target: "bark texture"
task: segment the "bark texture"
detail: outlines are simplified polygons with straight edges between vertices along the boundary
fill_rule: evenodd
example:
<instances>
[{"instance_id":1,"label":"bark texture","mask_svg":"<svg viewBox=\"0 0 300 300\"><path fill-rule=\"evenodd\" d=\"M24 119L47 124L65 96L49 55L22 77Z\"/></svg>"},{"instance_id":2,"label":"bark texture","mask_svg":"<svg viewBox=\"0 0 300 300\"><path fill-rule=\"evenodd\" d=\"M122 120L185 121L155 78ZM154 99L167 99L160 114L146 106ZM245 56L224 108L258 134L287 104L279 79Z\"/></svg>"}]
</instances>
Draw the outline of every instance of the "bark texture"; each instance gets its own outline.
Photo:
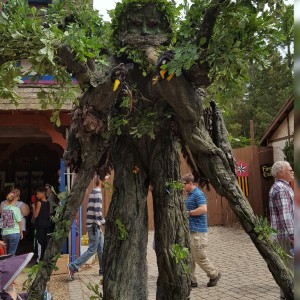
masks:
<instances>
[{"instance_id":1,"label":"bark texture","mask_svg":"<svg viewBox=\"0 0 300 300\"><path fill-rule=\"evenodd\" d=\"M168 186L168 183L180 182L180 170L178 150L178 144L175 137L165 134L156 137L156 143L152 153L150 165L151 182L153 183L153 198L154 210L155 232L155 248L159 273L157 281L157 289L156 300L181 300L188 299L190 292L190 275L188 266L190 265L190 256L176 263L175 258L172 254L172 247L176 244L183 248L189 248L189 239L188 224L184 202L182 195L182 191Z\"/></svg>"},{"instance_id":2,"label":"bark texture","mask_svg":"<svg viewBox=\"0 0 300 300\"><path fill-rule=\"evenodd\" d=\"M112 200L106 220L104 255L104 274L103 295L105 300L127 300L132 299L147 300L147 262L146 258L147 250L148 233L147 196L149 184L149 180L147 175L141 164L137 150L133 145L131 139L125 136L117 138L113 147L112 156L115 174L114 181L114 190ZM121 232L116 223L119 220L125 227L125 235L122 240ZM134 172L135 166L140 170Z\"/></svg>"}]
</instances>

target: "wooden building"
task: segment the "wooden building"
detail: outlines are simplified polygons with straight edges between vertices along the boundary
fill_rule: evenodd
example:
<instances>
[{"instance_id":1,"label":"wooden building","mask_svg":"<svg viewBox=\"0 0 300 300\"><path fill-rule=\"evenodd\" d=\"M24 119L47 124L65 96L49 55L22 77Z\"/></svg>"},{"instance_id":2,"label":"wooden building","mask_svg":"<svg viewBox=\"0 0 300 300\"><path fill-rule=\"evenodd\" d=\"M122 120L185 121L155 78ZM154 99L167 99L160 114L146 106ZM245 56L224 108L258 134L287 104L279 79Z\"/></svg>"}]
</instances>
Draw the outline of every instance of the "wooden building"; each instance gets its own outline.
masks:
<instances>
[{"instance_id":1,"label":"wooden building","mask_svg":"<svg viewBox=\"0 0 300 300\"><path fill-rule=\"evenodd\" d=\"M294 137L294 95L291 95L287 101L282 107L274 119L268 127L264 133L260 141L260 146L268 146L273 147L274 161L284 160L284 155L283 150L285 146L286 142L290 142Z\"/></svg>"}]
</instances>

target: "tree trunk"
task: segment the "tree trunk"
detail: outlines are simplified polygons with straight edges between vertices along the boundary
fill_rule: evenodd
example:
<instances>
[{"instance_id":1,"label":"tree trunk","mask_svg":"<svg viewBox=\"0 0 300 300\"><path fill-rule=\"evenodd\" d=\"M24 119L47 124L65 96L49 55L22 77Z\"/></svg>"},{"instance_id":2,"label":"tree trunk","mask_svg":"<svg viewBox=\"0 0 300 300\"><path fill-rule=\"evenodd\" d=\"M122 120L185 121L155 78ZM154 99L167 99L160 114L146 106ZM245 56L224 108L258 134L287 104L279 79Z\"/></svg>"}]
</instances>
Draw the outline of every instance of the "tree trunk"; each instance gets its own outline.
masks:
<instances>
[{"instance_id":1,"label":"tree trunk","mask_svg":"<svg viewBox=\"0 0 300 300\"><path fill-rule=\"evenodd\" d=\"M185 211L184 202L182 196L182 190L171 186L170 183L180 182L180 171L178 151L178 145L176 138L165 133L155 137L155 141L156 145L152 153L150 174L153 185L154 218L155 222L155 246L159 275L157 281L157 290L156 299L161 300L183 300L188 298L190 291L190 274L187 267L191 264L189 256L177 263L172 255L172 250L173 245L178 244L181 248L185 248L189 249L189 241L188 222Z\"/></svg>"},{"instance_id":2,"label":"tree trunk","mask_svg":"<svg viewBox=\"0 0 300 300\"><path fill-rule=\"evenodd\" d=\"M49 280L57 260L58 256L61 252L65 238L68 234L72 223L84 198L85 192L90 182L94 175L99 160L103 154L101 150L102 146L102 140L100 136L92 136L83 138L83 147L82 147L84 155L82 164L78 171L77 176L59 219L60 220L56 223L54 237L51 238L42 262L43 264L39 270L30 288L29 295L29 300L42 300L44 291L47 283Z\"/></svg>"},{"instance_id":3,"label":"tree trunk","mask_svg":"<svg viewBox=\"0 0 300 300\"><path fill-rule=\"evenodd\" d=\"M104 265L103 296L105 300L129 300L134 299L143 300L147 300L147 263L146 256L147 252L148 230L147 203L146 199L149 185L149 180L137 153L137 149L133 146L132 142L127 136L122 137L118 137L112 151L113 164L115 174L113 195L106 221L104 253ZM116 221L125 226L124 230L119 230Z\"/></svg>"}]
</instances>

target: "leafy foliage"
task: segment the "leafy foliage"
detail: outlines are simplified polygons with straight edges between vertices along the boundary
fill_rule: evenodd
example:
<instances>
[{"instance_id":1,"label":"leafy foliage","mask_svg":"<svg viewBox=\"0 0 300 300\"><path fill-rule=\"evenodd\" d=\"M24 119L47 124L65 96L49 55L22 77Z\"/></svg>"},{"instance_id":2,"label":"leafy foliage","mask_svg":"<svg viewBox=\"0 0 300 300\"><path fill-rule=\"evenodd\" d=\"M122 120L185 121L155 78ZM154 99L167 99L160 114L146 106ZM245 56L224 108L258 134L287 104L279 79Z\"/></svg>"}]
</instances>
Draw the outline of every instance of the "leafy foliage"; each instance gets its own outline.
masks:
<instances>
[{"instance_id":1,"label":"leafy foliage","mask_svg":"<svg viewBox=\"0 0 300 300\"><path fill-rule=\"evenodd\" d=\"M39 80L42 76L47 74L54 76L54 80L57 84L56 88L49 92L41 91L41 98L48 94L51 104L55 104L59 110L62 103L72 97L74 101L74 91L70 91L71 77L65 67L61 65L56 55L59 48L66 45L75 55L78 60L85 62L90 58L93 58L100 62L106 63L99 55L100 51L104 46L105 39L101 39L101 30L104 26L96 11L92 10L88 1L84 2L76 3L70 0L64 1L58 0L49 5L48 9L38 9L33 6L29 8L27 0L17 0L8 2L2 4L3 11L0 16L0 32L1 36L0 45L0 96L4 98L10 98L15 104L18 99L16 92L16 86L22 82L20 77L30 75L32 82ZM28 70L24 70L18 63L21 59L26 59L30 62L30 66ZM41 104L46 106L46 100Z\"/></svg>"},{"instance_id":2,"label":"leafy foliage","mask_svg":"<svg viewBox=\"0 0 300 300\"><path fill-rule=\"evenodd\" d=\"M270 226L268 220L265 218L259 217L258 219L257 217L257 222L255 227L254 230L258 235L258 239L260 240L265 239L265 240L269 240L271 239L273 235L277 233L277 230L276 230L271 227Z\"/></svg>"},{"instance_id":3,"label":"leafy foliage","mask_svg":"<svg viewBox=\"0 0 300 300\"><path fill-rule=\"evenodd\" d=\"M244 87L241 91L244 95L233 95L225 91L223 95L218 96L217 101L223 103L226 110L225 118L228 130L233 137L250 139L250 120L254 120L255 139L257 143L260 140L264 132L285 102L286 102L293 90L293 76L292 69L289 68L287 58L283 58L281 54L277 51L270 51L268 58L270 62L269 68L262 68L259 63L253 62L248 64L249 72L249 80L246 81Z\"/></svg>"},{"instance_id":4,"label":"leafy foliage","mask_svg":"<svg viewBox=\"0 0 300 300\"><path fill-rule=\"evenodd\" d=\"M252 145L251 144L251 139L243 136L238 136L240 137L235 138L231 136L229 136L230 141L232 148L242 148L248 146Z\"/></svg>"},{"instance_id":5,"label":"leafy foliage","mask_svg":"<svg viewBox=\"0 0 300 300\"><path fill-rule=\"evenodd\" d=\"M265 218L261 217L257 217L256 224L254 231L258 235L258 239L266 241L277 253L281 258L281 259L285 260L286 259L288 255L277 243L274 239L274 235L278 232L277 231L269 225L269 221Z\"/></svg>"},{"instance_id":6,"label":"leafy foliage","mask_svg":"<svg viewBox=\"0 0 300 300\"><path fill-rule=\"evenodd\" d=\"M89 282L87 286L88 289L94 293L94 295L90 296L89 300L98 300L103 299L103 296L101 292L100 293L100 288L99 284L97 284L93 285L93 284Z\"/></svg>"},{"instance_id":7,"label":"leafy foliage","mask_svg":"<svg viewBox=\"0 0 300 300\"><path fill-rule=\"evenodd\" d=\"M120 219L116 219L115 224L116 222L117 228L118 226L119 234L118 239L121 240L126 240L128 236L128 233L125 226L121 221Z\"/></svg>"},{"instance_id":8,"label":"leafy foliage","mask_svg":"<svg viewBox=\"0 0 300 300\"><path fill-rule=\"evenodd\" d=\"M0 63L0 97L6 99L11 99L11 102L17 106L18 106L18 101L20 97L17 93L17 85L22 83L21 76L21 71L19 67L17 67L15 63L11 62L7 62L1 65Z\"/></svg>"},{"instance_id":9,"label":"leafy foliage","mask_svg":"<svg viewBox=\"0 0 300 300\"><path fill-rule=\"evenodd\" d=\"M180 245L178 244L173 244L171 247L171 255L175 260L176 264L182 264L183 268L186 273L190 272L190 270L184 261L186 260L189 255L189 251L188 248L184 247L180 247Z\"/></svg>"},{"instance_id":10,"label":"leafy foliage","mask_svg":"<svg viewBox=\"0 0 300 300\"><path fill-rule=\"evenodd\" d=\"M182 182L174 181L169 181L171 182L166 182L165 184L166 188L167 188L174 191L179 190L177 191L182 191L183 187L184 186Z\"/></svg>"},{"instance_id":11,"label":"leafy foliage","mask_svg":"<svg viewBox=\"0 0 300 300\"><path fill-rule=\"evenodd\" d=\"M151 139L155 139L155 128L157 127L158 123L158 117L156 112L149 112L145 111L143 112L139 112L138 116L135 119L135 126L131 126L130 130L130 134L134 137L136 138L140 138L144 135L148 135Z\"/></svg>"},{"instance_id":12,"label":"leafy foliage","mask_svg":"<svg viewBox=\"0 0 300 300\"><path fill-rule=\"evenodd\" d=\"M24 271L27 275L27 278L23 283L22 289L29 291L31 285L40 269L45 268L46 266L45 262L41 261L29 268L25 268ZM58 270L57 265L56 267L56 262L60 255L61 254L57 254L52 260L50 264L51 264L51 268L54 270Z\"/></svg>"},{"instance_id":13,"label":"leafy foliage","mask_svg":"<svg viewBox=\"0 0 300 300\"><path fill-rule=\"evenodd\" d=\"M284 156L285 154L285 160L289 162L292 168L294 169L294 141L293 139L290 141L286 141L285 146L283 150Z\"/></svg>"}]
</instances>

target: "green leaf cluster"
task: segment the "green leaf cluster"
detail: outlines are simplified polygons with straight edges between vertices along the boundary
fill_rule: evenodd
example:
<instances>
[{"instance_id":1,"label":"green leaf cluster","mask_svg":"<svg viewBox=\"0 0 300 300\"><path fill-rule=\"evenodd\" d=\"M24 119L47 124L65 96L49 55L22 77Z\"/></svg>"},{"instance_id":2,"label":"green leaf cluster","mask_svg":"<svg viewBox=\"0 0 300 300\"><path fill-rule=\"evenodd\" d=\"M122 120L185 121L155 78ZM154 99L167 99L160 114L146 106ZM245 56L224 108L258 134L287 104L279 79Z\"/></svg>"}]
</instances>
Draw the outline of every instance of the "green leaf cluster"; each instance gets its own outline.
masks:
<instances>
[{"instance_id":1,"label":"green leaf cluster","mask_svg":"<svg viewBox=\"0 0 300 300\"><path fill-rule=\"evenodd\" d=\"M118 239L121 240L126 240L128 236L128 234L127 230L125 226L121 221L120 219L116 219L116 221L115 222L118 228L119 232Z\"/></svg>"},{"instance_id":2,"label":"green leaf cluster","mask_svg":"<svg viewBox=\"0 0 300 300\"><path fill-rule=\"evenodd\" d=\"M93 285L90 281L87 286L88 289L94 293L95 294L91 296L90 295L89 300L98 300L103 299L103 295L100 291L100 287L99 284L97 284Z\"/></svg>"},{"instance_id":3,"label":"green leaf cluster","mask_svg":"<svg viewBox=\"0 0 300 300\"><path fill-rule=\"evenodd\" d=\"M176 48L175 55L173 60L167 64L162 66L162 69L167 69L169 74L173 73L177 76L181 76L182 70L189 70L194 63L198 60L200 55L199 48L197 45L188 42L187 44L177 46Z\"/></svg>"},{"instance_id":4,"label":"green leaf cluster","mask_svg":"<svg viewBox=\"0 0 300 300\"><path fill-rule=\"evenodd\" d=\"M182 247L178 244L177 243L171 245L171 255L175 260L176 264L181 264L183 268L185 273L189 273L190 271L190 269L185 262L189 255L189 251L188 248L184 247Z\"/></svg>"},{"instance_id":5,"label":"green leaf cluster","mask_svg":"<svg viewBox=\"0 0 300 300\"><path fill-rule=\"evenodd\" d=\"M284 157L285 155L285 160L290 163L291 166L294 170L294 141L293 139L289 141L286 141L285 146L283 149Z\"/></svg>"},{"instance_id":6,"label":"green leaf cluster","mask_svg":"<svg viewBox=\"0 0 300 300\"><path fill-rule=\"evenodd\" d=\"M260 240L264 239L265 240L271 240L272 236L276 234L277 232L277 230L276 230L269 225L269 221L266 219L268 218L258 217L256 221L256 226L255 224L254 230L258 235L258 239Z\"/></svg>"},{"instance_id":7,"label":"green leaf cluster","mask_svg":"<svg viewBox=\"0 0 300 300\"><path fill-rule=\"evenodd\" d=\"M121 114L110 118L108 124L108 131L104 134L104 138L108 138L113 134L121 135L123 127L127 125L128 123L127 115L125 115Z\"/></svg>"},{"instance_id":8,"label":"green leaf cluster","mask_svg":"<svg viewBox=\"0 0 300 300\"><path fill-rule=\"evenodd\" d=\"M171 182L166 182L165 184L166 188L167 188L173 191L182 191L183 187L184 186L182 182L174 181L169 181Z\"/></svg>"},{"instance_id":9,"label":"green leaf cluster","mask_svg":"<svg viewBox=\"0 0 300 300\"><path fill-rule=\"evenodd\" d=\"M238 91L245 81L249 77L248 68L248 62L254 60L263 65L267 64L268 45L275 40L277 41L282 39L282 35L278 29L280 19L285 12L286 8L282 0L275 3L267 1L226 1L221 4L217 1L199 0L194 0L189 7L184 5L186 17L180 21L180 26L177 36L177 42L175 46L175 58L178 57L177 63L171 62L167 68L175 71L178 76L183 69L188 69L198 61L201 63L207 63L210 68L210 78L213 83L210 89L213 94L223 93L225 89ZM206 10L210 10L216 8L220 10L211 38L208 42L204 36L205 32L201 26L204 19L204 14Z\"/></svg>"},{"instance_id":10,"label":"green leaf cluster","mask_svg":"<svg viewBox=\"0 0 300 300\"><path fill-rule=\"evenodd\" d=\"M135 125L130 126L130 135L131 135L135 138L140 138L145 135L148 135L151 139L155 139L155 130L157 127L159 122L158 121L158 116L157 112L141 111L140 111L136 117L134 119L134 123Z\"/></svg>"},{"instance_id":11,"label":"green leaf cluster","mask_svg":"<svg viewBox=\"0 0 300 300\"><path fill-rule=\"evenodd\" d=\"M278 231L271 227L267 218L261 217L257 217L256 222L254 229L254 232L258 235L258 239L260 240L264 240L265 241L272 246L272 247L281 258L281 259L285 260L289 255L277 244L274 238L274 237L278 232Z\"/></svg>"},{"instance_id":12,"label":"green leaf cluster","mask_svg":"<svg viewBox=\"0 0 300 300\"><path fill-rule=\"evenodd\" d=\"M231 145L233 149L236 148L241 148L252 145L251 144L251 139L247 137L241 136L236 137L236 138L231 135L229 135L229 140Z\"/></svg>"},{"instance_id":13,"label":"green leaf cluster","mask_svg":"<svg viewBox=\"0 0 300 300\"><path fill-rule=\"evenodd\" d=\"M21 79L21 75L22 73L20 67L16 66L16 64L12 62L7 62L1 65L0 63L0 98L9 99L14 105L18 106L18 101L20 97L17 93L17 86L23 82Z\"/></svg>"},{"instance_id":14,"label":"green leaf cluster","mask_svg":"<svg viewBox=\"0 0 300 300\"><path fill-rule=\"evenodd\" d=\"M171 247L171 254L172 256L175 260L176 264L177 264L184 259L188 257L189 253L188 248L184 247L180 247L180 245L178 244L173 244Z\"/></svg>"},{"instance_id":15,"label":"green leaf cluster","mask_svg":"<svg viewBox=\"0 0 300 300\"><path fill-rule=\"evenodd\" d=\"M80 61L86 62L90 58L95 59L99 64L106 63L106 58L100 54L102 49L106 47L107 38L101 38L107 27L103 23L97 12L92 9L89 1L83 1L77 2L70 0L54 0L47 9L38 9L33 6L29 8L28 1L25 0L7 1L7 3L2 3L2 10L0 16L0 76L1 80L0 93L0 97L7 98L17 101L16 86L21 83L20 77L30 75L33 83L44 75L54 75L54 81L61 85L60 89L65 86L65 90L70 87L64 85L71 84L71 77L67 70L62 66L57 56L57 52L62 46L66 46L74 53L76 58ZM17 67L19 61L24 59L28 60L30 64L27 70ZM52 102L59 107L60 100ZM61 96L63 95L57 95L56 98Z\"/></svg>"}]
</instances>

